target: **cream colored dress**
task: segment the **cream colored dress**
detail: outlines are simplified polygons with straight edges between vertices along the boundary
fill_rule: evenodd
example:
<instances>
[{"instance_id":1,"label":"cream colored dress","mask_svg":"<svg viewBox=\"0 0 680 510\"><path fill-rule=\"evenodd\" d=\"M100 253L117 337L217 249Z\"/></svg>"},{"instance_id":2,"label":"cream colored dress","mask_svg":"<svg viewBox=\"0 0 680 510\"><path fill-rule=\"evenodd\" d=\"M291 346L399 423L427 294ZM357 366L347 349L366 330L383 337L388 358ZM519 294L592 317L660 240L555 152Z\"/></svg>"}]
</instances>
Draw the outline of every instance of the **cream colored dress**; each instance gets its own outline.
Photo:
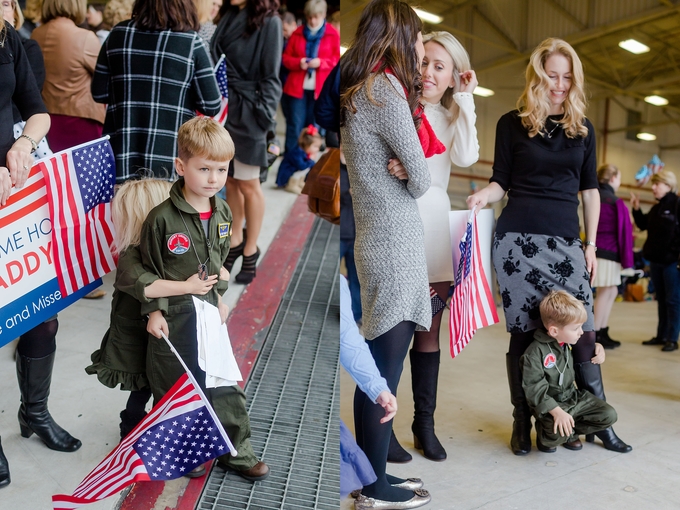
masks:
<instances>
[{"instance_id":1,"label":"cream colored dress","mask_svg":"<svg viewBox=\"0 0 680 510\"><path fill-rule=\"evenodd\" d=\"M437 136L447 149L445 152L427 159L428 166L431 176L431 186L427 192L416 200L423 224L428 275L428 281L432 283L454 280L451 243L448 216L450 209L450 201L447 191L452 163L459 167L469 167L479 159L479 147L477 138L475 106L472 93L454 93L453 99L460 108L458 118L452 124L450 112L440 104L424 103L426 116Z\"/></svg>"}]
</instances>

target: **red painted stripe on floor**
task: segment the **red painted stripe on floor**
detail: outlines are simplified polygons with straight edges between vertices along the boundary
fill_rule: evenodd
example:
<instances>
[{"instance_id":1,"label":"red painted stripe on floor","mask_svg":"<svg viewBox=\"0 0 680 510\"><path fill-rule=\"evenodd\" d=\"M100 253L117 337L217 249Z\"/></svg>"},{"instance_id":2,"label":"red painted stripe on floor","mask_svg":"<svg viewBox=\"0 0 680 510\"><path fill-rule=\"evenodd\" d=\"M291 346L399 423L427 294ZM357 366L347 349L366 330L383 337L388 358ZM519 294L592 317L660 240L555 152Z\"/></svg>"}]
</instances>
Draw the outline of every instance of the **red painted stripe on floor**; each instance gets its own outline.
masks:
<instances>
[{"instance_id":1,"label":"red painted stripe on floor","mask_svg":"<svg viewBox=\"0 0 680 510\"><path fill-rule=\"evenodd\" d=\"M283 295L291 279L314 221L315 216L308 211L306 195L299 196L257 268L257 277L246 288L239 299L227 322L233 350L243 376L245 384L250 374L265 335L272 322ZM150 510L154 508L165 487L165 482L152 481L136 484L122 503L120 510ZM166 506L164 510L194 510L209 476L205 476L189 480L188 484L178 497L177 504L174 508Z\"/></svg>"}]
</instances>

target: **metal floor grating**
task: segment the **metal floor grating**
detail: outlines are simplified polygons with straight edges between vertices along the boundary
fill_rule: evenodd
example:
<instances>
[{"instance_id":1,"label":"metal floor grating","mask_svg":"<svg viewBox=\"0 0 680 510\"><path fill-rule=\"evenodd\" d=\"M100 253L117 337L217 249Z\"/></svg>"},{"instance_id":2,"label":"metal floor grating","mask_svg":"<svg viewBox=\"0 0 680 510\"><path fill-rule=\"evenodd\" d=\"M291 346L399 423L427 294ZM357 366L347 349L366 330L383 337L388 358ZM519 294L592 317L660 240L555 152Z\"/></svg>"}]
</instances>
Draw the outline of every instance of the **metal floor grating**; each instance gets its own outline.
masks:
<instances>
[{"instance_id":1,"label":"metal floor grating","mask_svg":"<svg viewBox=\"0 0 680 510\"><path fill-rule=\"evenodd\" d=\"M252 432L251 441L256 454L270 466L271 474L266 481L253 484L218 467L213 468L196 510L227 510L235 509L268 510L337 509L339 505L340 458L339 453L339 304L338 272L339 266L339 228L317 218L310 233L295 271L278 309L246 387Z\"/></svg>"}]
</instances>

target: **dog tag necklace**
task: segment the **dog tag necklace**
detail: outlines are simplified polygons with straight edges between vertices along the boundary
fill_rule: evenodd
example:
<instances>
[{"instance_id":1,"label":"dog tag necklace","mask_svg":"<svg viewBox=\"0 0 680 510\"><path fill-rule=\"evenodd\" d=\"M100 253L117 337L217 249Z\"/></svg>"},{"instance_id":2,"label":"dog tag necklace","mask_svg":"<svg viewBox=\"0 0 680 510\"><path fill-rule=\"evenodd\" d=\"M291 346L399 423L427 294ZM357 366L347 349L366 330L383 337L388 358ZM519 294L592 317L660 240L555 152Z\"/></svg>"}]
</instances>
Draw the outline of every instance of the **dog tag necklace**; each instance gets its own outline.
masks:
<instances>
[{"instance_id":1,"label":"dog tag necklace","mask_svg":"<svg viewBox=\"0 0 680 510\"><path fill-rule=\"evenodd\" d=\"M561 387L563 385L564 375L565 371L568 366L569 358L569 349L565 349L566 360L565 365L562 371L560 371L558 366L557 363L557 359L555 362L555 367L560 375L559 376L558 383ZM551 348L549 344L548 346L552 354L554 355L554 353Z\"/></svg>"},{"instance_id":2,"label":"dog tag necklace","mask_svg":"<svg viewBox=\"0 0 680 510\"><path fill-rule=\"evenodd\" d=\"M187 231L187 233L191 241L198 263L198 275L199 279L204 281L208 279L207 263L208 263L210 259L211 245L212 244L209 238L206 235L206 243L208 254L207 259L202 264L195 245L195 244L182 213L178 208L178 211Z\"/></svg>"}]
</instances>

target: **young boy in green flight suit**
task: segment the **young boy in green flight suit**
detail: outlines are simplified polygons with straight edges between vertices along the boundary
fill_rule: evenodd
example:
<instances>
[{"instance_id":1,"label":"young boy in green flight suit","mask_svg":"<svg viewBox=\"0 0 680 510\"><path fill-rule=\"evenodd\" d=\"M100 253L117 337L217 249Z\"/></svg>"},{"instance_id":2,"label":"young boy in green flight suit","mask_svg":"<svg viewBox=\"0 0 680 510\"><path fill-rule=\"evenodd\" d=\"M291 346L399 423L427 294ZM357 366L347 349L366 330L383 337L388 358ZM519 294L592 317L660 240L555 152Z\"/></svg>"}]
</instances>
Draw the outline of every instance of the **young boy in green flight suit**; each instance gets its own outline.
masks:
<instances>
[{"instance_id":1,"label":"young boy in green flight suit","mask_svg":"<svg viewBox=\"0 0 680 510\"><path fill-rule=\"evenodd\" d=\"M142 227L140 250L145 268L165 280L183 281L197 272L205 279L210 275L219 275L230 248L232 214L226 202L214 195L226 184L229 163L234 155L234 145L228 132L218 123L208 117L197 117L183 124L178 131L178 156L175 160L176 171L180 177L173 185L168 199L150 212ZM251 481L264 480L269 474L269 467L255 456L250 441L250 422L245 408L246 395L238 385L205 389L205 373L198 366L196 318L192 295L157 299L157 309L150 312L147 330L152 336L149 340L147 355L147 374L155 402L159 401L183 373L183 368L164 340L159 340L163 331L200 384L238 453L235 458L228 454L218 458L218 463ZM225 279L218 279L216 285L204 296L195 296L219 308L222 323L226 321L229 309L220 299L229 286Z\"/></svg>"},{"instance_id":2,"label":"young boy in green flight suit","mask_svg":"<svg viewBox=\"0 0 680 510\"><path fill-rule=\"evenodd\" d=\"M583 333L582 326L588 316L581 301L564 291L551 291L540 303L540 314L545 330L537 329L534 339L521 358L520 363L523 373L523 386L527 401L537 420L537 448L545 453L553 453L559 444L572 445L569 449L581 449L574 444L580 434L591 434L606 429L618 419L613 407L586 390L580 390L574 385L575 373L573 360L570 354L571 346L577 343ZM604 362L604 349L596 343L596 355L591 361L595 364Z\"/></svg>"}]
</instances>

